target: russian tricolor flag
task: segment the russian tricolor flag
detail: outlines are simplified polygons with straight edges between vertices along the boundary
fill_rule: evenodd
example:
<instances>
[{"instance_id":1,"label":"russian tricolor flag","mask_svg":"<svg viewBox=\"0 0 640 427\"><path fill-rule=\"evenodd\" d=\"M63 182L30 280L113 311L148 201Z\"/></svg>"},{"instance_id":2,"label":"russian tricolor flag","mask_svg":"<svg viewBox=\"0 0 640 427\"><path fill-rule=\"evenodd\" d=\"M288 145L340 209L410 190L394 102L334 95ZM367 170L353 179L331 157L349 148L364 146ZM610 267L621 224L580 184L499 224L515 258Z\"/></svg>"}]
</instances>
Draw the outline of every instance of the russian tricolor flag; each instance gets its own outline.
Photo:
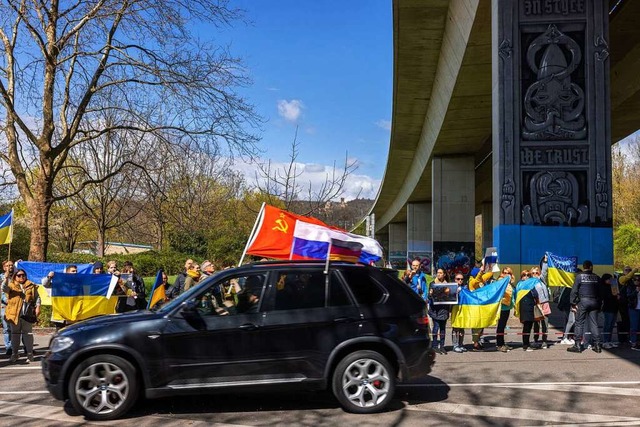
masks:
<instances>
[{"instance_id":1,"label":"russian tricolor flag","mask_svg":"<svg viewBox=\"0 0 640 427\"><path fill-rule=\"evenodd\" d=\"M290 259L326 260L328 255L333 259L341 259L345 260L349 257L354 260L364 263L377 262L382 256L382 248L376 240L366 237L333 229L327 227L298 220L296 223L293 236ZM356 258L358 245L360 248L360 255ZM331 252L329 252L330 245L333 247ZM340 258L340 252L344 257ZM334 243L331 245L332 239Z\"/></svg>"}]
</instances>

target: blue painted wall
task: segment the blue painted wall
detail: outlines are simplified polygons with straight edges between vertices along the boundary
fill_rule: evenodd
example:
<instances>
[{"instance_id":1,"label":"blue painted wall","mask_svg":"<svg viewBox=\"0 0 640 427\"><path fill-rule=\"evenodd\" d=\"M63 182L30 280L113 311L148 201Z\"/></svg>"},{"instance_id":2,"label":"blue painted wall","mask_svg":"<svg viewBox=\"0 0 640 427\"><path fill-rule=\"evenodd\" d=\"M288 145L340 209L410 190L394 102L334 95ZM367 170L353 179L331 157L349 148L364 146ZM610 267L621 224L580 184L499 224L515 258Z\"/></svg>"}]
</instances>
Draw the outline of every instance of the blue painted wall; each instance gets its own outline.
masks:
<instances>
[{"instance_id":1,"label":"blue painted wall","mask_svg":"<svg viewBox=\"0 0 640 427\"><path fill-rule=\"evenodd\" d=\"M588 258L596 265L613 265L613 233L612 228L602 227L562 227L540 226L502 225L494 228L494 245L498 248L499 260L500 264L538 264L542 256L547 251L564 256L577 256L579 265Z\"/></svg>"}]
</instances>

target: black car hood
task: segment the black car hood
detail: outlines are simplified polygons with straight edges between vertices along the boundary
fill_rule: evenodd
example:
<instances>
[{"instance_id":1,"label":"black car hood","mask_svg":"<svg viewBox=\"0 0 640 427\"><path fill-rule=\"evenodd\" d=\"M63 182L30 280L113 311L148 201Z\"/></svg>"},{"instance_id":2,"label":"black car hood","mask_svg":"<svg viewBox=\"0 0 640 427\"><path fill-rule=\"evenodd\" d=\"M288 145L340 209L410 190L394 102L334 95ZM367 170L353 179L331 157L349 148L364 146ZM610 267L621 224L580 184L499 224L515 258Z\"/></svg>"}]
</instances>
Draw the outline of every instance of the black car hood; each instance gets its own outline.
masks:
<instances>
[{"instance_id":1,"label":"black car hood","mask_svg":"<svg viewBox=\"0 0 640 427\"><path fill-rule=\"evenodd\" d=\"M76 323L68 326L61 330L58 334L62 336L75 333L79 331L108 326L110 327L119 324L128 324L145 320L151 320L163 317L160 314L146 310L140 310L133 312L107 315L97 317Z\"/></svg>"}]
</instances>

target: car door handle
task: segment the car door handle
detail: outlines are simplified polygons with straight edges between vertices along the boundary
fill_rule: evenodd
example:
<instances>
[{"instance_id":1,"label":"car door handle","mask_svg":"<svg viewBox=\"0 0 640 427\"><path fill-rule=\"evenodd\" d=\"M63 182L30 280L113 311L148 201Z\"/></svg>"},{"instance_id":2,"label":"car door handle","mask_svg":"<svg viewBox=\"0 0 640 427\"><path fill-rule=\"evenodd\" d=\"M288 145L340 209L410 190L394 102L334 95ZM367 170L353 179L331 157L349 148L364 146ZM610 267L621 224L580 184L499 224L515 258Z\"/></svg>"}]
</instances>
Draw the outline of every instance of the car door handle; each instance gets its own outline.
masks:
<instances>
[{"instance_id":1,"label":"car door handle","mask_svg":"<svg viewBox=\"0 0 640 427\"><path fill-rule=\"evenodd\" d=\"M354 318L348 317L340 317L334 319L334 323L347 323L354 322L355 320Z\"/></svg>"},{"instance_id":2,"label":"car door handle","mask_svg":"<svg viewBox=\"0 0 640 427\"><path fill-rule=\"evenodd\" d=\"M254 331L258 329L259 327L258 325L251 323L245 323L247 324L240 325L239 328L240 330L249 331Z\"/></svg>"}]
</instances>

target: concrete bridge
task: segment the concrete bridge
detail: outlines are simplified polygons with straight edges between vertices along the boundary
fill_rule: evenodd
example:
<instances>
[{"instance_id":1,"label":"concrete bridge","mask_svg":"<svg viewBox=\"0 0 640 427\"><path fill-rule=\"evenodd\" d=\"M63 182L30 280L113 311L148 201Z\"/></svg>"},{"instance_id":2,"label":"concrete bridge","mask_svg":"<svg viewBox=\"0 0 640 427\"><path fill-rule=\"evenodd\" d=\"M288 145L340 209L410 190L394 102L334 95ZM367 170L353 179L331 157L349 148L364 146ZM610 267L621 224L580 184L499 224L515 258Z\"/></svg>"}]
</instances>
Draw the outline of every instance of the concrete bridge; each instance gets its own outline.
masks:
<instances>
[{"instance_id":1,"label":"concrete bridge","mask_svg":"<svg viewBox=\"0 0 640 427\"><path fill-rule=\"evenodd\" d=\"M500 262L518 269L537 264L545 251L592 260L599 271L611 271L613 263L610 144L640 129L640 0L394 0L394 78L392 125L389 155L382 185L371 213L375 215L375 234L399 268L414 254L459 269L463 259L483 258L474 252L475 216L482 216L483 247L498 246Z\"/></svg>"}]
</instances>

